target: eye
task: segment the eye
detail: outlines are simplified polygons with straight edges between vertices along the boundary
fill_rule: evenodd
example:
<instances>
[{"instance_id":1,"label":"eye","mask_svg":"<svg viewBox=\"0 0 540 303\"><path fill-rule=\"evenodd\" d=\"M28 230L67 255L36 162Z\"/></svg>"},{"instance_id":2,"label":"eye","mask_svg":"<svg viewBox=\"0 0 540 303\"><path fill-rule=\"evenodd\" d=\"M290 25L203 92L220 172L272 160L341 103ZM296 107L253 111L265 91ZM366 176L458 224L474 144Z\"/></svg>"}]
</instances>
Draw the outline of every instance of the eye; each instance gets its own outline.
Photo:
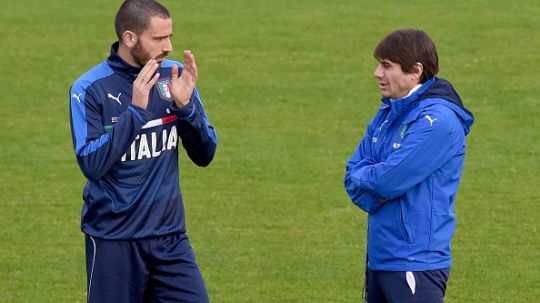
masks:
<instances>
[{"instance_id":1,"label":"eye","mask_svg":"<svg viewBox=\"0 0 540 303\"><path fill-rule=\"evenodd\" d=\"M382 60L380 61L379 62L379 63L381 66L382 67L385 69L387 69L391 67L391 64L389 62Z\"/></svg>"}]
</instances>

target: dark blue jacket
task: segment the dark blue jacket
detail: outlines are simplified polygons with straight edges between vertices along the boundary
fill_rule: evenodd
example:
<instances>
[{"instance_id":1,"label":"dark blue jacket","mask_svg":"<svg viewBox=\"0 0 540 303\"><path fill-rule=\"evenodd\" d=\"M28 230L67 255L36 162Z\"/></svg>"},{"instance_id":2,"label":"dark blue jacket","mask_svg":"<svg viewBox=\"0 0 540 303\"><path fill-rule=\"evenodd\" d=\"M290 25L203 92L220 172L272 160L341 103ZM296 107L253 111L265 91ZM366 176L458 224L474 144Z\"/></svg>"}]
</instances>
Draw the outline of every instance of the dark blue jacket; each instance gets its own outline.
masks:
<instances>
[{"instance_id":1,"label":"dark blue jacket","mask_svg":"<svg viewBox=\"0 0 540 303\"><path fill-rule=\"evenodd\" d=\"M131 105L132 83L141 70L124 62L117 54L118 42L113 44L109 58L88 71L75 81L70 90L70 109L72 137L78 163L88 182L84 189L81 228L84 233L98 238L111 239L133 239L186 231L183 202L179 186L178 143L179 139L193 162L200 166L207 166L213 159L217 142L216 132L209 123L196 88L188 105L181 109L177 108L170 94L171 67L174 63L182 69L181 63L168 60L163 61L159 69L160 78L149 94L149 102L146 110Z\"/></svg>"},{"instance_id":2,"label":"dark blue jacket","mask_svg":"<svg viewBox=\"0 0 540 303\"><path fill-rule=\"evenodd\" d=\"M447 80L433 78L422 85L419 89L409 96L392 101L385 98L378 112L369 124L365 135L354 154L346 164L345 189L354 203L368 213L368 267L374 270L403 271L419 271L446 268L451 266L451 255L450 244L455 228L454 203L461 176L465 154L465 137L469 132L474 119L472 114L465 109L458 95Z\"/></svg>"}]
</instances>

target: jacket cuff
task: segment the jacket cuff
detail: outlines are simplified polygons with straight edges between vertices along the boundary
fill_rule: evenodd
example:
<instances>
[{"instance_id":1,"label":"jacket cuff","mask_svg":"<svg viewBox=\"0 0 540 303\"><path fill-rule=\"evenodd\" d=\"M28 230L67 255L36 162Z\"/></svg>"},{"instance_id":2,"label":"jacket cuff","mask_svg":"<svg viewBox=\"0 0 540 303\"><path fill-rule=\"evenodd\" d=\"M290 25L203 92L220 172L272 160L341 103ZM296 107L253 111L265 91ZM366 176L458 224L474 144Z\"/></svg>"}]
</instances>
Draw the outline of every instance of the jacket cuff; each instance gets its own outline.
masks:
<instances>
[{"instance_id":1,"label":"jacket cuff","mask_svg":"<svg viewBox=\"0 0 540 303\"><path fill-rule=\"evenodd\" d=\"M195 111L195 107L193 99L194 98L190 99L190 100L187 105L181 108L178 108L174 102L172 103L171 110L178 118L183 119L183 120L188 119L193 115Z\"/></svg>"}]
</instances>

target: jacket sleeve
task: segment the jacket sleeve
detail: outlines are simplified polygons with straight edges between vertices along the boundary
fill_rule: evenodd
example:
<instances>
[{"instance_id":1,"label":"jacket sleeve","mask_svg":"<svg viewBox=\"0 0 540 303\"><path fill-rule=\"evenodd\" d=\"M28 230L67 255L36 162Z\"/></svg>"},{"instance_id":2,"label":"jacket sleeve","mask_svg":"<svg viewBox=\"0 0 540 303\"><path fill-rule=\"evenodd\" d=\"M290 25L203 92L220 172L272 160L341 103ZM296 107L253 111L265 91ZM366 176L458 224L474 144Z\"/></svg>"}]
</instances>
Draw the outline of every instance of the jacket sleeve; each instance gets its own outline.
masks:
<instances>
[{"instance_id":1,"label":"jacket sleeve","mask_svg":"<svg viewBox=\"0 0 540 303\"><path fill-rule=\"evenodd\" d=\"M371 142L372 131L370 125L365 136L361 141L352 157L351 157L347 163L344 184L346 191L353 203L368 213L374 213L384 204L373 194L364 189L361 188L354 183L352 179L354 173L366 166L375 164L376 163L371 155L371 150L370 146Z\"/></svg>"},{"instance_id":2,"label":"jacket sleeve","mask_svg":"<svg viewBox=\"0 0 540 303\"><path fill-rule=\"evenodd\" d=\"M151 119L151 113L145 110L129 105L128 110L121 114L118 118L118 122L107 132L104 127L104 121L102 121L101 110L100 104L91 91L76 83L72 87L70 91L70 118L73 143L78 163L84 175L91 180L98 180L107 173L110 169L121 157L129 148L130 145L144 124Z\"/></svg>"},{"instance_id":3,"label":"jacket sleeve","mask_svg":"<svg viewBox=\"0 0 540 303\"><path fill-rule=\"evenodd\" d=\"M182 144L191 160L197 165L203 167L209 165L214 156L217 144L217 136L213 126L210 125L196 87L188 105L180 109L176 108L174 101L171 109L178 117L179 135L182 141Z\"/></svg>"},{"instance_id":4,"label":"jacket sleeve","mask_svg":"<svg viewBox=\"0 0 540 303\"><path fill-rule=\"evenodd\" d=\"M464 142L464 132L460 121L453 111L445 106L440 107L431 107L422 112L409 128L399 149L393 152L386 161L364 166L352 174L352 183L359 188L388 199L393 199L399 197L427 178L462 149Z\"/></svg>"}]
</instances>

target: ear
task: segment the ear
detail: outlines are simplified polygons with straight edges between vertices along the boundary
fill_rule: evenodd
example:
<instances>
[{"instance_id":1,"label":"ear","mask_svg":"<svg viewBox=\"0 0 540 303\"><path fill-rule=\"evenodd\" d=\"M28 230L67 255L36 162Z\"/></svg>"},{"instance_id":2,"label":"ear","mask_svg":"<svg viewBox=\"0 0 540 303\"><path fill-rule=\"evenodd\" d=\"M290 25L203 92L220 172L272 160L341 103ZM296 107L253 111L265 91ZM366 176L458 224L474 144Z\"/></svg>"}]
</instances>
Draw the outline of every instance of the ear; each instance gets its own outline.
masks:
<instances>
[{"instance_id":1,"label":"ear","mask_svg":"<svg viewBox=\"0 0 540 303\"><path fill-rule=\"evenodd\" d=\"M411 74L411 80L416 80L419 82L421 78L423 71L423 66L421 63L417 62L413 65L413 70Z\"/></svg>"},{"instance_id":2,"label":"ear","mask_svg":"<svg viewBox=\"0 0 540 303\"><path fill-rule=\"evenodd\" d=\"M126 30L122 34L122 43L126 45L129 48L131 48L135 46L138 40L138 38L136 34L134 32Z\"/></svg>"}]
</instances>

